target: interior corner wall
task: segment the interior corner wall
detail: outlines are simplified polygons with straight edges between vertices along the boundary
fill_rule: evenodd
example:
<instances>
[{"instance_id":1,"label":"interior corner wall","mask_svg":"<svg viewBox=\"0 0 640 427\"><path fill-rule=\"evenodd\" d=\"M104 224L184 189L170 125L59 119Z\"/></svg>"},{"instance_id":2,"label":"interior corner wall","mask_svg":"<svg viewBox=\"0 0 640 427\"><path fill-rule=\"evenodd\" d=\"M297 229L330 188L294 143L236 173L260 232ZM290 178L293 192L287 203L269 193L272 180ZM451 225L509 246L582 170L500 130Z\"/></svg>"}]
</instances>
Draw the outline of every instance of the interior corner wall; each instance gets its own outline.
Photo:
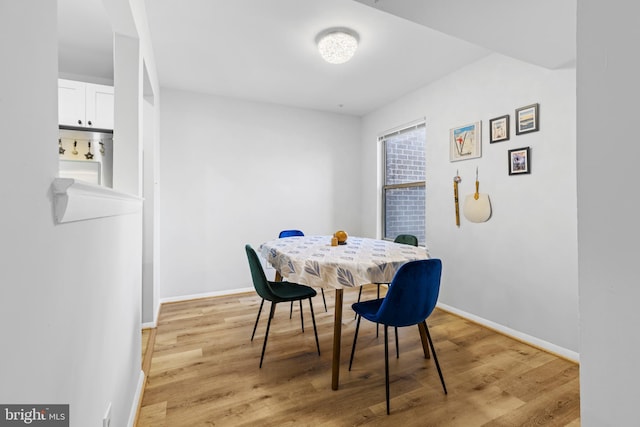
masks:
<instances>
[{"instance_id":1,"label":"interior corner wall","mask_svg":"<svg viewBox=\"0 0 640 427\"><path fill-rule=\"evenodd\" d=\"M638 425L638 398L637 385L640 381L640 341L638 337L640 289L638 275L640 225L635 216L639 205L636 198L638 161L640 150L632 125L637 121L637 104L640 97L640 65L635 54L640 34L637 18L640 12L640 3L619 0L605 3L594 0L579 0L578 5L577 125L579 143L577 152L578 190L578 213L581 356L580 380L581 408L581 424L586 427Z\"/></svg>"},{"instance_id":2,"label":"interior corner wall","mask_svg":"<svg viewBox=\"0 0 640 427\"><path fill-rule=\"evenodd\" d=\"M364 233L373 236L379 234L379 214L378 153L376 138L386 130L422 117L426 118L427 139L426 144L426 236L431 255L443 260L443 279L439 301L454 308L550 344L573 354L579 352L577 252L576 161L575 114L576 110L575 69L548 70L493 53L363 118L362 215ZM482 158L453 162L449 160L449 129L478 121L482 122ZM464 198L475 191L476 167L479 172L480 192L488 193L492 206L492 216L486 223L471 223L462 216ZM540 103L540 131L516 136L514 110L533 103ZM508 149L531 147L531 174L516 176L508 175ZM511 129L509 141L489 144L489 119L510 114ZM461 226L456 228L452 179L458 172L461 177L460 198Z\"/></svg>"},{"instance_id":3,"label":"interior corner wall","mask_svg":"<svg viewBox=\"0 0 640 427\"><path fill-rule=\"evenodd\" d=\"M58 172L57 135L57 7L55 1L23 0L0 3L0 52L5 59L0 94L0 112L3 122L1 138L3 148L28 141L29 156L6 158L0 170L2 207L3 211L0 226L0 276L0 334L2 341L0 372L0 401L4 404L70 404L70 426L101 425L107 406L112 403L112 426L126 426L140 381L141 363L140 313L141 251L141 214L136 214L55 225L53 215L51 185Z\"/></svg>"},{"instance_id":4,"label":"interior corner wall","mask_svg":"<svg viewBox=\"0 0 640 427\"><path fill-rule=\"evenodd\" d=\"M118 77L116 86L117 110L116 122L119 128L118 133L126 132L124 150L118 151L117 158L119 180L116 184L124 185L130 191L143 191L144 203L144 219L142 313L143 327L154 327L159 311L159 267L160 253L158 236L160 216L157 207L159 198L158 157L160 92L155 60L147 19L145 0L103 0L113 28L120 33L114 35L116 67L115 73ZM118 93L127 98L123 101Z\"/></svg>"},{"instance_id":5,"label":"interior corner wall","mask_svg":"<svg viewBox=\"0 0 640 427\"><path fill-rule=\"evenodd\" d=\"M159 302L159 285L156 275L158 267L157 263L159 251L158 244L158 238L157 203L156 196L158 184L156 178L158 173L157 168L157 151L158 141L155 129L157 124L154 118L154 105L146 99L143 102L143 171L143 225L142 290L142 325L155 325Z\"/></svg>"},{"instance_id":6,"label":"interior corner wall","mask_svg":"<svg viewBox=\"0 0 640 427\"><path fill-rule=\"evenodd\" d=\"M247 242L257 249L260 243L276 238L282 229L299 228L309 235L326 235L342 228L355 235L360 233L359 203L360 175L360 118L356 117L240 100L163 88L161 109L160 174L162 185L160 194L162 263L161 268L161 295L163 299L219 292L252 287L244 246Z\"/></svg>"}]
</instances>

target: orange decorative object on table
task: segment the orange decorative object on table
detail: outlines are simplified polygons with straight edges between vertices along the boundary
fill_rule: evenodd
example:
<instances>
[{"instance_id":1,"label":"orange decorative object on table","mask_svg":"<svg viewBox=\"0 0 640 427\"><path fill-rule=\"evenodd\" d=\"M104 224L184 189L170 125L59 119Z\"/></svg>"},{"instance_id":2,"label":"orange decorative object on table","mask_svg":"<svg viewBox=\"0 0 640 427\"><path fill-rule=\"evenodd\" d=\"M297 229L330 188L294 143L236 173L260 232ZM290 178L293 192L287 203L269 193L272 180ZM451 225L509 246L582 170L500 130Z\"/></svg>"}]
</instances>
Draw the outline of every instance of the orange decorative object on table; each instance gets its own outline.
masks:
<instances>
[{"instance_id":1,"label":"orange decorative object on table","mask_svg":"<svg viewBox=\"0 0 640 427\"><path fill-rule=\"evenodd\" d=\"M343 245L346 244L346 243L348 236L346 232L342 230L339 230L334 233L334 237L336 237L339 245Z\"/></svg>"}]
</instances>

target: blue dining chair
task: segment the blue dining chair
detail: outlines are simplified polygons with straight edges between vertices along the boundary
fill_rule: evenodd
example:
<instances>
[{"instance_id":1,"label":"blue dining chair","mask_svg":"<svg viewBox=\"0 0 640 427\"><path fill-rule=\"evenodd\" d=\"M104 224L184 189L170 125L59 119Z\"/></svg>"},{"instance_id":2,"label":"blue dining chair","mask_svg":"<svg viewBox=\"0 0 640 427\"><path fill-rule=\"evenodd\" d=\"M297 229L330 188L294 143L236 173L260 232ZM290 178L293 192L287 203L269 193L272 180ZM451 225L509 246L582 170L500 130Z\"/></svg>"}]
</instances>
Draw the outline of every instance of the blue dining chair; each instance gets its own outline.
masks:
<instances>
[{"instance_id":1,"label":"blue dining chair","mask_svg":"<svg viewBox=\"0 0 640 427\"><path fill-rule=\"evenodd\" d=\"M245 248L247 254L253 282L256 292L265 300L271 301L271 307L260 360L260 368L262 367L271 321L273 317L277 303L284 302L288 302L301 301L305 299L309 300L311 314L318 354L320 356L320 350L314 313L311 299L318 294L312 287L288 282L271 282L267 280L263 269L259 259L255 251L248 243ZM251 340L253 340L261 312L259 312L254 327ZM304 332L304 320L302 310L301 311L301 320L302 332Z\"/></svg>"},{"instance_id":2,"label":"blue dining chair","mask_svg":"<svg viewBox=\"0 0 640 427\"><path fill-rule=\"evenodd\" d=\"M418 246L418 238L412 234L398 234L395 239L392 240L396 243L400 243L406 245ZM362 286L360 286L360 290L358 293L358 301L359 303L362 296ZM378 286L378 298L380 298L380 286L383 283L376 283Z\"/></svg>"},{"instance_id":3,"label":"blue dining chair","mask_svg":"<svg viewBox=\"0 0 640 427\"><path fill-rule=\"evenodd\" d=\"M394 240L395 243L411 245L417 247L418 245L418 239L416 236L408 234L398 234ZM380 286L384 283L376 283L377 287L377 298L380 298ZM357 301L360 302L363 287L361 286L359 290L358 299ZM397 332L396 334L396 352L399 353L398 345L397 340ZM376 338L378 335L378 326L376 326Z\"/></svg>"},{"instance_id":4,"label":"blue dining chair","mask_svg":"<svg viewBox=\"0 0 640 427\"><path fill-rule=\"evenodd\" d=\"M292 229L290 230L284 230L279 233L279 238L283 238L295 236L304 236L304 233L300 230ZM326 313L328 311L324 292L323 288L321 288L321 293L325 310ZM290 317L291 319L292 315L293 302L291 303L290 312Z\"/></svg>"},{"instance_id":5,"label":"blue dining chair","mask_svg":"<svg viewBox=\"0 0 640 427\"><path fill-rule=\"evenodd\" d=\"M357 321L349 366L350 371L353 362L361 317L373 322L384 325L385 349L385 381L387 414L390 414L389 390L388 326L392 326L396 328L423 324L434 360L445 394L447 394L446 386L431 337L427 325L426 320L435 308L439 293L442 265L440 259L427 259L423 260L411 261L401 266L395 274L385 298L353 303L352 308L357 314Z\"/></svg>"},{"instance_id":6,"label":"blue dining chair","mask_svg":"<svg viewBox=\"0 0 640 427\"><path fill-rule=\"evenodd\" d=\"M294 229L290 230L284 230L279 233L279 238L282 238L296 236L304 236L304 234L301 230L297 230Z\"/></svg>"}]
</instances>

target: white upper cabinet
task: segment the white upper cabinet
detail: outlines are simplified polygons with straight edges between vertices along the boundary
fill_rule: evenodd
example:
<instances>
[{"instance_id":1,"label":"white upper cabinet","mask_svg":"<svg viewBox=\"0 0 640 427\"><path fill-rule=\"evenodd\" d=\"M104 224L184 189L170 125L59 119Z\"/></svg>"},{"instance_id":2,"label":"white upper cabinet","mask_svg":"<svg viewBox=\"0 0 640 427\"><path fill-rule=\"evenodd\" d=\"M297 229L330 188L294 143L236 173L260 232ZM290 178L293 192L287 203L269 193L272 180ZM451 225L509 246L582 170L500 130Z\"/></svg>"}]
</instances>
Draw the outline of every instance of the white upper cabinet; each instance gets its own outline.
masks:
<instances>
[{"instance_id":1,"label":"white upper cabinet","mask_svg":"<svg viewBox=\"0 0 640 427\"><path fill-rule=\"evenodd\" d=\"M60 125L77 126L85 126L86 122L85 113L85 89L86 83L68 80L58 79L58 112Z\"/></svg>"},{"instance_id":2,"label":"white upper cabinet","mask_svg":"<svg viewBox=\"0 0 640 427\"><path fill-rule=\"evenodd\" d=\"M87 127L93 127L103 129L113 129L114 125L114 88L111 86L92 84L87 84L86 89L86 113Z\"/></svg>"},{"instance_id":3,"label":"white upper cabinet","mask_svg":"<svg viewBox=\"0 0 640 427\"><path fill-rule=\"evenodd\" d=\"M113 129L114 115L114 88L110 86L88 83L62 79L58 79L58 100L59 124L69 126L88 128Z\"/></svg>"}]
</instances>

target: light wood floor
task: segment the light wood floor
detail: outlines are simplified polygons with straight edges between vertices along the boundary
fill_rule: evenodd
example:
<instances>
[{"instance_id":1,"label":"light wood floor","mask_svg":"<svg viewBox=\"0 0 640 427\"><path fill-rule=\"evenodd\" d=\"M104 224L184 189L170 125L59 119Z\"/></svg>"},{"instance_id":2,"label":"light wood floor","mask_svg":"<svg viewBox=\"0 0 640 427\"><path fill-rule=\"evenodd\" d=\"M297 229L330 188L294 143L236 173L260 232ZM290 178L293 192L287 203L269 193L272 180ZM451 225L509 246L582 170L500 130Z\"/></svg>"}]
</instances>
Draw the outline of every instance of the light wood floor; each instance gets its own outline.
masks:
<instances>
[{"instance_id":1,"label":"light wood floor","mask_svg":"<svg viewBox=\"0 0 640 427\"><path fill-rule=\"evenodd\" d=\"M333 292L325 292L330 312L324 313L321 297L313 298L322 355L317 355L308 304L304 304L305 334L300 332L299 307L290 321L287 304L279 304L272 324L263 369L258 368L268 309L267 302L253 343L250 336L261 298L254 294L210 298L163 305L160 313L151 364L137 423L138 427L223 426L348 426L366 425L421 426L579 426L579 367L575 364L506 337L449 313L436 309L428 321L449 393L444 395L433 361L424 358L417 327L400 329L400 359L390 358L391 415L386 415L384 379L384 341L382 331L377 339L375 325L362 320L353 370L347 371L355 324L350 305L357 297L357 291L345 290L340 389L331 391L331 353L333 322ZM375 289L366 287L362 298L374 298ZM390 356L395 349L390 338Z\"/></svg>"}]
</instances>

